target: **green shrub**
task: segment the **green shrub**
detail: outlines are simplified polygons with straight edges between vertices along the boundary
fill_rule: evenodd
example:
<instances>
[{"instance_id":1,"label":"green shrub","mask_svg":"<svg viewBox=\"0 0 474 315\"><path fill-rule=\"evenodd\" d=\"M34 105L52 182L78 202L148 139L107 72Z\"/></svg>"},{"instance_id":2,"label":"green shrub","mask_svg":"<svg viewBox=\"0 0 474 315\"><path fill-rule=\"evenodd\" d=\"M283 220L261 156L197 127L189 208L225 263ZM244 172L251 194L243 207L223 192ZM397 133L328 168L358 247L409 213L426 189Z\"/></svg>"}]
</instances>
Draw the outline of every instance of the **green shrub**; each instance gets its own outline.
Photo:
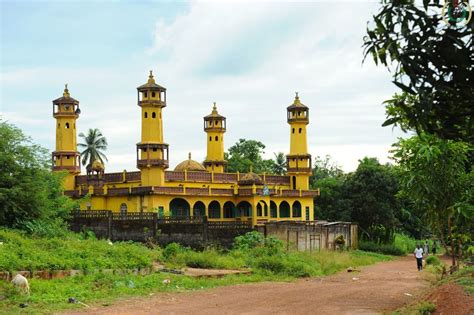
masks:
<instances>
[{"instance_id":1,"label":"green shrub","mask_svg":"<svg viewBox=\"0 0 474 315\"><path fill-rule=\"evenodd\" d=\"M419 241L416 240L404 234L399 233L395 233L395 235L393 245L398 248L402 250L406 254L412 253L414 250L416 246Z\"/></svg>"},{"instance_id":2,"label":"green shrub","mask_svg":"<svg viewBox=\"0 0 474 315\"><path fill-rule=\"evenodd\" d=\"M440 260L437 256L428 256L426 259L426 264L429 265L440 265L442 264Z\"/></svg>"},{"instance_id":3,"label":"green shrub","mask_svg":"<svg viewBox=\"0 0 474 315\"><path fill-rule=\"evenodd\" d=\"M0 229L0 239L3 243L0 253L0 270L28 270L32 271L39 270L53 270L76 269L88 270L99 269L130 269L151 266L152 262L161 258L161 250L151 250L140 244L129 242L115 242L112 246L106 240L82 239L80 235L69 232L62 237L45 238L32 236L20 231Z\"/></svg>"},{"instance_id":4,"label":"green shrub","mask_svg":"<svg viewBox=\"0 0 474 315\"><path fill-rule=\"evenodd\" d=\"M419 303L417 307L417 310L420 315L428 315L432 313L436 310L436 305L430 302L424 301L420 303Z\"/></svg>"},{"instance_id":5,"label":"green shrub","mask_svg":"<svg viewBox=\"0 0 474 315\"><path fill-rule=\"evenodd\" d=\"M264 235L256 231L252 231L247 233L243 235L237 236L234 240L233 248L239 250L246 250L253 249L260 246L263 246L265 241Z\"/></svg>"},{"instance_id":6,"label":"green shrub","mask_svg":"<svg viewBox=\"0 0 474 315\"><path fill-rule=\"evenodd\" d=\"M405 255L405 251L399 248L392 244L377 244L373 242L367 242L361 241L359 244L359 249L365 251L380 253L388 255L400 256Z\"/></svg>"},{"instance_id":7,"label":"green shrub","mask_svg":"<svg viewBox=\"0 0 474 315\"><path fill-rule=\"evenodd\" d=\"M179 253L182 253L187 250L181 245L177 243L174 242L169 244L164 248L163 253L164 258L169 259L175 258Z\"/></svg>"}]
</instances>

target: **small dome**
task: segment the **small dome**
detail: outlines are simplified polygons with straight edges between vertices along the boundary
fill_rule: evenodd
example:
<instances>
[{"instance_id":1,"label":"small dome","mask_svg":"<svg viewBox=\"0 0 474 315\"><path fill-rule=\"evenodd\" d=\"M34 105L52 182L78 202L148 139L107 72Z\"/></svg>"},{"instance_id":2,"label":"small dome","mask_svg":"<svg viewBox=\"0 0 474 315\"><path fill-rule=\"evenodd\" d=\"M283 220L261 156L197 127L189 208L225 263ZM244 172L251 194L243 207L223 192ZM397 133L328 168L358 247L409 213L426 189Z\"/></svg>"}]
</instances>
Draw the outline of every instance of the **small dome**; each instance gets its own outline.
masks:
<instances>
[{"instance_id":1,"label":"small dome","mask_svg":"<svg viewBox=\"0 0 474 315\"><path fill-rule=\"evenodd\" d=\"M242 186L248 185L252 185L254 184L259 185L263 184L261 177L251 171L250 172L243 175L240 179L238 183L240 185L244 185Z\"/></svg>"},{"instance_id":2,"label":"small dome","mask_svg":"<svg viewBox=\"0 0 474 315\"><path fill-rule=\"evenodd\" d=\"M175 167L174 171L207 171L205 167L200 163L191 159L191 153L189 153L189 157L188 160L186 160L180 163Z\"/></svg>"},{"instance_id":3,"label":"small dome","mask_svg":"<svg viewBox=\"0 0 474 315\"><path fill-rule=\"evenodd\" d=\"M94 162L92 164L92 169L103 169L105 168L103 164L100 160L96 159L98 160L94 160Z\"/></svg>"}]
</instances>

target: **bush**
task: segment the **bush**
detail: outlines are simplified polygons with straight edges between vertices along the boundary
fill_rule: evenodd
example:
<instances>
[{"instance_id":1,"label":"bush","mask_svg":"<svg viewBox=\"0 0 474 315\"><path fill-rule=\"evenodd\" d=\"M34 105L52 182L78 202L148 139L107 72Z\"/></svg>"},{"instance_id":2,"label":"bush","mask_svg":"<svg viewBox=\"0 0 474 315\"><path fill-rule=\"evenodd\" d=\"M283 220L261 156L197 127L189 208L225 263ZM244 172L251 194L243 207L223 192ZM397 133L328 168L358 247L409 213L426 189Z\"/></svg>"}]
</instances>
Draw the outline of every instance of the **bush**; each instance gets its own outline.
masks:
<instances>
[{"instance_id":1,"label":"bush","mask_svg":"<svg viewBox=\"0 0 474 315\"><path fill-rule=\"evenodd\" d=\"M365 251L380 253L388 255L400 256L405 255L405 251L399 248L392 244L377 244L373 242L365 242L361 241L359 244L359 249Z\"/></svg>"},{"instance_id":2,"label":"bush","mask_svg":"<svg viewBox=\"0 0 474 315\"><path fill-rule=\"evenodd\" d=\"M430 302L424 301L420 303L419 303L417 307L417 310L420 315L428 315L432 313L436 310L436 305Z\"/></svg>"},{"instance_id":3,"label":"bush","mask_svg":"<svg viewBox=\"0 0 474 315\"><path fill-rule=\"evenodd\" d=\"M437 256L428 256L426 260L426 264L429 265L440 265L442 264L440 260Z\"/></svg>"},{"instance_id":4,"label":"bush","mask_svg":"<svg viewBox=\"0 0 474 315\"><path fill-rule=\"evenodd\" d=\"M396 247L404 251L405 254L412 253L417 245L418 241L404 234L396 233L395 236L393 244Z\"/></svg>"},{"instance_id":5,"label":"bush","mask_svg":"<svg viewBox=\"0 0 474 315\"><path fill-rule=\"evenodd\" d=\"M153 261L158 259L162 256L159 250L151 250L142 245L129 242L117 242L110 246L106 240L82 239L80 235L69 232L62 237L45 238L29 236L24 232L0 229L0 239L3 243L0 253L0 270L27 270L31 271L40 270L54 270L77 269L85 270L102 269L130 269L151 266Z\"/></svg>"}]
</instances>

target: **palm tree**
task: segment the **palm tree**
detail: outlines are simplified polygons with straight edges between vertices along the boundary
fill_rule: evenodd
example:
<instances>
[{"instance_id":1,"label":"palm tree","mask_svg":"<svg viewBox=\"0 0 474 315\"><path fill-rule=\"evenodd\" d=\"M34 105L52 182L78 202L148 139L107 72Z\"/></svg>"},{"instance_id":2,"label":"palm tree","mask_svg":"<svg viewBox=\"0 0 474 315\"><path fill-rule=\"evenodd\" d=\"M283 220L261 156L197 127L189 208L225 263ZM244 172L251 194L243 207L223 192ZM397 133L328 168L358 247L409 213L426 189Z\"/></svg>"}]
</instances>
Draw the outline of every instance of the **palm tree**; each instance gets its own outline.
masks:
<instances>
[{"instance_id":1,"label":"palm tree","mask_svg":"<svg viewBox=\"0 0 474 315\"><path fill-rule=\"evenodd\" d=\"M89 164L90 166L95 160L99 160L104 165L103 158L108 162L106 155L102 152L107 150L107 146L108 144L106 138L102 134L100 130L96 128L92 129L88 129L87 136L81 132L78 137L84 138L84 143L78 143L78 146L85 149L81 152L82 160L83 165Z\"/></svg>"},{"instance_id":2,"label":"palm tree","mask_svg":"<svg viewBox=\"0 0 474 315\"><path fill-rule=\"evenodd\" d=\"M285 154L282 152L278 152L280 153L274 153L275 157L274 170L273 170L275 174L282 175L284 175L286 171L286 161Z\"/></svg>"}]
</instances>

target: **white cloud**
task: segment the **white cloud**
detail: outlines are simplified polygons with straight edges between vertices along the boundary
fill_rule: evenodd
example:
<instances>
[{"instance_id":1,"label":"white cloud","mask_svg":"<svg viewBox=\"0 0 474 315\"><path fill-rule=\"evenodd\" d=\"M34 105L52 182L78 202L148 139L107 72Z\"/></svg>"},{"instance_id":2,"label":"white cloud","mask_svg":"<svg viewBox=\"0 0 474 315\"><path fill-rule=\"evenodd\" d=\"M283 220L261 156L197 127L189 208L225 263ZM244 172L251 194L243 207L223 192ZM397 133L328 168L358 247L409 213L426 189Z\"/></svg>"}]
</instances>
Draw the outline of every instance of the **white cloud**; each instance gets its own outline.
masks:
<instances>
[{"instance_id":1,"label":"white cloud","mask_svg":"<svg viewBox=\"0 0 474 315\"><path fill-rule=\"evenodd\" d=\"M70 69L20 69L2 74L2 89L18 89L26 84L35 84L37 89L47 89L49 99L36 100L42 104L24 113L25 121L52 121L40 139L50 134L50 142L41 142L51 149L54 144L54 127L50 109L51 99L60 96L63 82L69 82L72 95L80 100L83 114L78 122L79 131L99 127L109 140L109 157L108 172L135 169L135 145L140 139L140 113L136 103L136 87L146 81L148 69L154 69L158 83L168 88L168 104L163 113L165 142L170 144L170 162L172 166L187 158L187 153L191 151L195 160L205 160L206 149L205 135L202 129L202 117L210 112L213 101L217 101L219 112L227 117L228 125L225 141L226 149L240 138L249 138L259 140L266 144L266 155L273 158L273 152L289 152L289 127L286 122L286 107L293 101L294 91L299 91L303 102L310 107L309 150L313 156L331 154L347 171L354 170L359 159L366 155L378 157L382 161L386 161L388 148L400 133L380 126L385 117L381 102L391 96L394 90L390 83L390 76L384 69L375 67L370 60L362 66L362 40L367 22L378 3L330 2L230 2L197 2L191 4L188 11L178 16L169 24L157 20L153 47L143 47L142 61L105 69L74 69L72 60ZM7 107L5 112L19 112ZM134 54L133 61L141 59Z\"/></svg>"}]
</instances>

